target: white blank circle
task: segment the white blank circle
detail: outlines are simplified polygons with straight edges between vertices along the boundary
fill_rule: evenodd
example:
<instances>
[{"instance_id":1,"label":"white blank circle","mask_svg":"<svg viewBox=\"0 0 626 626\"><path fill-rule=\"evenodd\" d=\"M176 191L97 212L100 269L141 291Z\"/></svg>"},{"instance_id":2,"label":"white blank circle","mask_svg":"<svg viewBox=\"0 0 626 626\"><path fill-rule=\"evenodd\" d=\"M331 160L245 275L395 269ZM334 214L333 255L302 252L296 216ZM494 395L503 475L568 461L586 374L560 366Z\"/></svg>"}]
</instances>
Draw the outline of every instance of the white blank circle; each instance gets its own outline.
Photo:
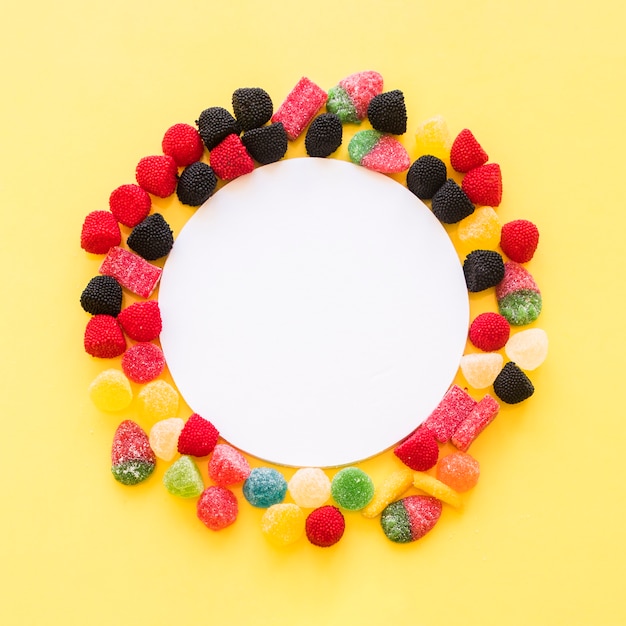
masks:
<instances>
[{"instance_id":1,"label":"white blank circle","mask_svg":"<svg viewBox=\"0 0 626 626\"><path fill-rule=\"evenodd\" d=\"M456 374L466 341L469 311L468 297L461 265L446 232L428 208L396 180L344 161L303 157L263 166L220 189L186 222L165 264L158 297L163 321L161 342L172 378L191 409L212 422L226 441L259 459L285 466L331 467L352 464L382 452L410 434L438 404Z\"/></svg>"}]
</instances>

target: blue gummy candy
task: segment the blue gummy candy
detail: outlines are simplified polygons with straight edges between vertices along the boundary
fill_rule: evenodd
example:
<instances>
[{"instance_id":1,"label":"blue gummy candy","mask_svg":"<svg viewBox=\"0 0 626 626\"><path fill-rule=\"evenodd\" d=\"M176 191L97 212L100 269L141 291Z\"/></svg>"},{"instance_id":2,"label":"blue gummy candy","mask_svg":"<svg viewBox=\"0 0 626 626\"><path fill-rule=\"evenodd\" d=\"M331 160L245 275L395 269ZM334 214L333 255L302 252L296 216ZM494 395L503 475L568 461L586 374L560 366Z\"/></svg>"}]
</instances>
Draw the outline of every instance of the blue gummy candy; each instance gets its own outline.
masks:
<instances>
[{"instance_id":1,"label":"blue gummy candy","mask_svg":"<svg viewBox=\"0 0 626 626\"><path fill-rule=\"evenodd\" d=\"M281 473L273 468L263 467L253 469L243 485L243 494L247 501L253 506L260 508L267 508L275 504L281 503L285 498L288 486L287 482Z\"/></svg>"}]
</instances>

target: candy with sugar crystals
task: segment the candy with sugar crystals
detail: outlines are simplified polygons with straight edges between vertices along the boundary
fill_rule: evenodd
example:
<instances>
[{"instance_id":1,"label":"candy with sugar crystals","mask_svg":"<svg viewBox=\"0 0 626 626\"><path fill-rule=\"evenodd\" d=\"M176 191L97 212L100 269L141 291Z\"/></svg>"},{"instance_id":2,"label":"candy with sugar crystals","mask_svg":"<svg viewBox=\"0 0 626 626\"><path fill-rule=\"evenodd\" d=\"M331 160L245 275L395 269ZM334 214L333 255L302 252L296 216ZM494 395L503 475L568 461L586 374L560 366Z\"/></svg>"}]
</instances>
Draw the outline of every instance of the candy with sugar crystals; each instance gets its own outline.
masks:
<instances>
[{"instance_id":1,"label":"candy with sugar crystals","mask_svg":"<svg viewBox=\"0 0 626 626\"><path fill-rule=\"evenodd\" d=\"M322 106L326 103L327 93L306 77L302 77L294 87L271 118L273 123L281 122L285 129L290 140L296 139L313 119Z\"/></svg>"},{"instance_id":2,"label":"candy with sugar crystals","mask_svg":"<svg viewBox=\"0 0 626 626\"><path fill-rule=\"evenodd\" d=\"M459 424L452 437L452 443L461 451L466 452L477 436L494 420L498 413L500 408L498 402L487 393L476 405L467 417Z\"/></svg>"},{"instance_id":3,"label":"candy with sugar crystals","mask_svg":"<svg viewBox=\"0 0 626 626\"><path fill-rule=\"evenodd\" d=\"M456 508L460 508L462 504L459 494L450 487L432 476L421 472L415 472L413 479L413 483L414 487Z\"/></svg>"},{"instance_id":4,"label":"candy with sugar crystals","mask_svg":"<svg viewBox=\"0 0 626 626\"><path fill-rule=\"evenodd\" d=\"M430 496L412 495L390 504L382 511L380 521L385 536L392 541L398 543L407 543L415 541L427 534L436 524L442 512L442 504L438 499Z\"/></svg>"},{"instance_id":5,"label":"candy with sugar crystals","mask_svg":"<svg viewBox=\"0 0 626 626\"><path fill-rule=\"evenodd\" d=\"M243 494L247 501L253 506L260 508L267 508L275 504L281 503L284 499L287 491L287 482L283 476L278 470L267 467L259 467L252 470L243 485Z\"/></svg>"},{"instance_id":6,"label":"candy with sugar crystals","mask_svg":"<svg viewBox=\"0 0 626 626\"><path fill-rule=\"evenodd\" d=\"M154 471L156 464L156 458L149 444L148 437L141 427L132 420L124 420L117 428L113 440L111 458L112 463L111 470L115 479L125 485L135 485L147 479Z\"/></svg>"},{"instance_id":7,"label":"candy with sugar crystals","mask_svg":"<svg viewBox=\"0 0 626 626\"><path fill-rule=\"evenodd\" d=\"M457 235L464 251L470 251L476 249L495 249L498 245L500 240L501 224L497 213L492 207L486 206L476 207L473 213L459 222L458 226Z\"/></svg>"},{"instance_id":8,"label":"candy with sugar crystals","mask_svg":"<svg viewBox=\"0 0 626 626\"><path fill-rule=\"evenodd\" d=\"M333 498L338 505L345 509L354 511L362 509L369 504L373 497L374 493L374 486L370 477L362 470L356 467L348 467L339 471L333 478L331 484L331 493Z\"/></svg>"},{"instance_id":9,"label":"candy with sugar crystals","mask_svg":"<svg viewBox=\"0 0 626 626\"><path fill-rule=\"evenodd\" d=\"M331 490L331 481L323 470L319 468L301 468L296 471L288 483L288 490L295 503L304 508L315 508L320 507L326 503L330 496Z\"/></svg>"},{"instance_id":10,"label":"candy with sugar crystals","mask_svg":"<svg viewBox=\"0 0 626 626\"><path fill-rule=\"evenodd\" d=\"M99 374L92 382L89 387L89 394L92 401L97 408L103 411L109 411L114 412L123 410L129 406L133 397L132 389L129 381L122 371L115 369L107 369Z\"/></svg>"},{"instance_id":11,"label":"candy with sugar crystals","mask_svg":"<svg viewBox=\"0 0 626 626\"><path fill-rule=\"evenodd\" d=\"M217 444L214 449L208 466L209 476L216 484L223 486L230 486L245 481L249 475L251 470L249 463L243 454L228 444Z\"/></svg>"},{"instance_id":12,"label":"candy with sugar crystals","mask_svg":"<svg viewBox=\"0 0 626 626\"><path fill-rule=\"evenodd\" d=\"M139 407L139 412L142 417L146 419L157 421L173 416L177 413L179 404L179 394L170 384L163 380L156 380L148 383L141 389L137 396Z\"/></svg>"},{"instance_id":13,"label":"candy with sugar crystals","mask_svg":"<svg viewBox=\"0 0 626 626\"><path fill-rule=\"evenodd\" d=\"M224 487L212 485L206 488L202 493L197 503L197 517L210 529L216 531L221 530L231 525L236 521L238 514L238 502L236 497L231 491Z\"/></svg>"},{"instance_id":14,"label":"candy with sugar crystals","mask_svg":"<svg viewBox=\"0 0 626 626\"><path fill-rule=\"evenodd\" d=\"M168 468L163 477L163 483L168 492L173 495L183 498L194 498L200 496L204 489L204 484L199 470L193 459L189 456L183 455L173 464Z\"/></svg>"},{"instance_id":15,"label":"candy with sugar crystals","mask_svg":"<svg viewBox=\"0 0 626 626\"><path fill-rule=\"evenodd\" d=\"M484 389L491 386L499 373L503 367L504 359L501 354L495 352L491 353L475 353L464 355L461 359L460 364L460 368L469 385L475 389Z\"/></svg>"},{"instance_id":16,"label":"candy with sugar crystals","mask_svg":"<svg viewBox=\"0 0 626 626\"><path fill-rule=\"evenodd\" d=\"M410 158L403 145L395 138L375 130L363 130L356 133L349 142L348 151L351 161L362 166L377 172L386 174L403 172L410 167Z\"/></svg>"},{"instance_id":17,"label":"candy with sugar crystals","mask_svg":"<svg viewBox=\"0 0 626 626\"><path fill-rule=\"evenodd\" d=\"M513 361L521 368L525 370L533 370L540 366L547 357L548 347L548 338L547 334L544 330L537 328L531 328L512 335L505 346L505 352L508 358Z\"/></svg>"},{"instance_id":18,"label":"candy with sugar crystals","mask_svg":"<svg viewBox=\"0 0 626 626\"><path fill-rule=\"evenodd\" d=\"M480 466L478 461L468 453L462 452L453 452L439 459L436 469L436 478L460 494L472 488L477 484L480 473Z\"/></svg>"},{"instance_id":19,"label":"candy with sugar crystals","mask_svg":"<svg viewBox=\"0 0 626 626\"><path fill-rule=\"evenodd\" d=\"M376 71L362 71L348 76L342 80L328 91L327 110L337 115L343 123L360 123L367 115L368 107L372 98L383 92L383 77Z\"/></svg>"},{"instance_id":20,"label":"candy with sugar crystals","mask_svg":"<svg viewBox=\"0 0 626 626\"><path fill-rule=\"evenodd\" d=\"M425 155L432 155L446 162L450 162L450 151L452 143L452 138L445 120L442 116L438 115L423 121L418 127L416 131L416 153L418 156Z\"/></svg>"},{"instance_id":21,"label":"candy with sugar crystals","mask_svg":"<svg viewBox=\"0 0 626 626\"><path fill-rule=\"evenodd\" d=\"M161 268L153 265L138 255L118 247L112 247L102 263L99 270L100 274L111 276L117 280L122 286L139 296L147 298L151 295L160 279L162 272Z\"/></svg>"},{"instance_id":22,"label":"candy with sugar crystals","mask_svg":"<svg viewBox=\"0 0 626 626\"><path fill-rule=\"evenodd\" d=\"M370 503L362 510L362 515L367 518L373 518L379 515L386 506L400 498L413 484L413 472L410 468L406 467L397 470L388 475L385 479L379 486L375 488L374 496Z\"/></svg>"},{"instance_id":23,"label":"candy with sugar crystals","mask_svg":"<svg viewBox=\"0 0 626 626\"><path fill-rule=\"evenodd\" d=\"M168 462L173 459L177 452L177 447L178 439L184 425L184 420L176 417L166 418L155 423L150 430L149 437L150 444L157 457Z\"/></svg>"},{"instance_id":24,"label":"candy with sugar crystals","mask_svg":"<svg viewBox=\"0 0 626 626\"><path fill-rule=\"evenodd\" d=\"M147 342L140 342L127 349L122 358L122 368L127 377L134 382L141 384L146 383L158 378L165 368L165 358L161 349L155 344Z\"/></svg>"},{"instance_id":25,"label":"candy with sugar crystals","mask_svg":"<svg viewBox=\"0 0 626 626\"><path fill-rule=\"evenodd\" d=\"M303 536L305 528L305 517L303 511L297 504L289 503L278 503L269 507L264 513L261 520L261 529L264 535L274 544L282 547L292 544Z\"/></svg>"},{"instance_id":26,"label":"candy with sugar crystals","mask_svg":"<svg viewBox=\"0 0 626 626\"><path fill-rule=\"evenodd\" d=\"M437 439L440 443L444 443L448 441L457 427L469 414L476 404L476 401L465 391L457 385L453 385L448 390L439 404L428 417L423 426L433 431Z\"/></svg>"},{"instance_id":27,"label":"candy with sugar crystals","mask_svg":"<svg viewBox=\"0 0 626 626\"><path fill-rule=\"evenodd\" d=\"M508 320L511 325L526 325L536 320L542 310L542 298L539 290L531 274L521 264L511 261L504 263L504 277L496 287L496 296L500 314Z\"/></svg>"}]
</instances>

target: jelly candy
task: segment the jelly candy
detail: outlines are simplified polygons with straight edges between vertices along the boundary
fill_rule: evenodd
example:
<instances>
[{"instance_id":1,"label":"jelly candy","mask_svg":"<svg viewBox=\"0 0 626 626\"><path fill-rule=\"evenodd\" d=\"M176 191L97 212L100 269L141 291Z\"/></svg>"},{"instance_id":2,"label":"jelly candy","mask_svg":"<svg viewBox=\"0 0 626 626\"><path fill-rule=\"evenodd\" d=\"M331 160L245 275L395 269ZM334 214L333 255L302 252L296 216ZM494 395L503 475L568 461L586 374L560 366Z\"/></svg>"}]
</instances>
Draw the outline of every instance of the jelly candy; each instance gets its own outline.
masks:
<instances>
[{"instance_id":1,"label":"jelly candy","mask_svg":"<svg viewBox=\"0 0 626 626\"><path fill-rule=\"evenodd\" d=\"M385 479L381 485L375 488L373 499L362 511L362 515L367 518L373 518L379 515L386 506L400 498L413 484L413 471L407 467L396 470Z\"/></svg>"},{"instance_id":2,"label":"jelly candy","mask_svg":"<svg viewBox=\"0 0 626 626\"><path fill-rule=\"evenodd\" d=\"M385 536L392 541L398 543L406 543L416 541L428 533L435 525L441 515L442 507L441 502L436 498L429 496L415 495L406 497L390 504L382 511L380 521Z\"/></svg>"},{"instance_id":3,"label":"jelly candy","mask_svg":"<svg viewBox=\"0 0 626 626\"><path fill-rule=\"evenodd\" d=\"M111 457L112 465L111 469L114 477L117 481L125 485L135 485L147 479L154 471L156 464L156 459L154 453L150 447L148 437L138 424L130 420L125 420L117 428L113 440Z\"/></svg>"},{"instance_id":4,"label":"jelly candy","mask_svg":"<svg viewBox=\"0 0 626 626\"><path fill-rule=\"evenodd\" d=\"M305 517L302 510L297 504L287 503L278 503L269 507L264 513L261 520L261 529L265 536L274 544L280 546L286 546L292 544L303 536L305 528Z\"/></svg>"},{"instance_id":5,"label":"jelly candy","mask_svg":"<svg viewBox=\"0 0 626 626\"><path fill-rule=\"evenodd\" d=\"M89 387L89 394L92 401L97 408L103 411L120 411L128 407L132 401L133 395L132 389L129 381L122 371L114 369L107 369L99 374L92 382Z\"/></svg>"},{"instance_id":6,"label":"jelly candy","mask_svg":"<svg viewBox=\"0 0 626 626\"><path fill-rule=\"evenodd\" d=\"M231 525L236 521L238 514L238 504L236 496L227 488L213 485L206 488L202 493L197 503L197 517L210 529L216 531L221 530Z\"/></svg>"},{"instance_id":7,"label":"jelly candy","mask_svg":"<svg viewBox=\"0 0 626 626\"><path fill-rule=\"evenodd\" d=\"M333 498L338 505L345 509L354 511L362 509L369 504L373 497L374 493L374 486L370 477L362 470L356 467L348 467L339 471L333 478L331 485L331 493Z\"/></svg>"},{"instance_id":8,"label":"jelly candy","mask_svg":"<svg viewBox=\"0 0 626 626\"><path fill-rule=\"evenodd\" d=\"M288 490L295 503L304 508L315 508L320 507L326 503L330 496L331 490L331 484L330 480L324 471L319 468L302 468L296 471L288 483Z\"/></svg>"},{"instance_id":9,"label":"jelly candy","mask_svg":"<svg viewBox=\"0 0 626 626\"><path fill-rule=\"evenodd\" d=\"M168 468L163 477L163 483L168 492L173 495L184 498L192 498L200 496L204 488L203 480L197 466L191 457L183 455L173 464Z\"/></svg>"},{"instance_id":10,"label":"jelly candy","mask_svg":"<svg viewBox=\"0 0 626 626\"><path fill-rule=\"evenodd\" d=\"M460 494L472 488L477 484L480 473L480 467L479 463L475 458L468 454L463 452L453 452L439 459L436 468L436 478Z\"/></svg>"},{"instance_id":11,"label":"jelly candy","mask_svg":"<svg viewBox=\"0 0 626 626\"><path fill-rule=\"evenodd\" d=\"M462 504L459 494L450 487L432 476L421 472L415 472L413 479L413 483L414 487L456 508L460 508Z\"/></svg>"},{"instance_id":12,"label":"jelly candy","mask_svg":"<svg viewBox=\"0 0 626 626\"><path fill-rule=\"evenodd\" d=\"M499 373L503 367L504 359L501 354L495 352L491 353L475 353L464 355L461 359L460 364L460 368L469 385L475 389L483 389L491 386Z\"/></svg>"},{"instance_id":13,"label":"jelly candy","mask_svg":"<svg viewBox=\"0 0 626 626\"><path fill-rule=\"evenodd\" d=\"M498 402L487 393L476 405L467 417L459 424L452 437L452 443L461 451L465 453L475 439L496 417L500 408Z\"/></svg>"},{"instance_id":14,"label":"jelly candy","mask_svg":"<svg viewBox=\"0 0 626 626\"><path fill-rule=\"evenodd\" d=\"M433 431L437 439L440 443L444 443L448 441L457 427L467 416L475 406L476 402L468 393L456 385L452 385L448 390L439 404L424 422L423 426Z\"/></svg>"},{"instance_id":15,"label":"jelly candy","mask_svg":"<svg viewBox=\"0 0 626 626\"><path fill-rule=\"evenodd\" d=\"M170 384L163 380L156 380L148 383L140 390L137 397L140 415L144 418L156 421L161 420L176 415L179 404L179 397L178 393Z\"/></svg>"},{"instance_id":16,"label":"jelly candy","mask_svg":"<svg viewBox=\"0 0 626 626\"><path fill-rule=\"evenodd\" d=\"M525 370L533 370L540 366L547 357L548 347L548 338L547 334L544 330L537 328L531 328L512 335L505 346L505 352L508 358L513 361L521 368Z\"/></svg>"},{"instance_id":17,"label":"jelly candy","mask_svg":"<svg viewBox=\"0 0 626 626\"><path fill-rule=\"evenodd\" d=\"M287 491L287 482L279 471L268 467L261 467L252 469L243 486L243 494L247 501L253 506L260 508L267 508L275 504L281 503L284 499Z\"/></svg>"},{"instance_id":18,"label":"jelly candy","mask_svg":"<svg viewBox=\"0 0 626 626\"><path fill-rule=\"evenodd\" d=\"M149 435L149 441L151 446L157 457L163 460L168 461L172 460L177 452L177 447L178 439L184 425L184 420L176 417L160 420L151 427Z\"/></svg>"}]
</instances>

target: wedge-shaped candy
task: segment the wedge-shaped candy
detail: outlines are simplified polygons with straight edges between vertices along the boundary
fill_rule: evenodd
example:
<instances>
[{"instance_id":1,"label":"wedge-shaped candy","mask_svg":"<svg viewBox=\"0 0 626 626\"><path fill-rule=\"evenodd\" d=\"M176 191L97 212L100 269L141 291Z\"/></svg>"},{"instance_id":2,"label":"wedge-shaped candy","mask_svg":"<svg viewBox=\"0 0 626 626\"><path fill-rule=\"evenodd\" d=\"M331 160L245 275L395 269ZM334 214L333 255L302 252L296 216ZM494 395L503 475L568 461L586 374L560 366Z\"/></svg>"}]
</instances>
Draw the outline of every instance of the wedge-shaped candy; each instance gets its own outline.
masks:
<instances>
[{"instance_id":1,"label":"wedge-shaped candy","mask_svg":"<svg viewBox=\"0 0 626 626\"><path fill-rule=\"evenodd\" d=\"M404 146L395 138L375 130L364 130L356 133L350 141L348 147L348 151L351 161L374 171L385 174L404 172L410 165L410 158Z\"/></svg>"},{"instance_id":2,"label":"wedge-shaped candy","mask_svg":"<svg viewBox=\"0 0 626 626\"><path fill-rule=\"evenodd\" d=\"M115 479L125 485L135 485L147 479L154 471L156 464L156 458L149 444L148 436L139 425L130 420L125 420L118 426L113 439L111 458L112 464L111 470Z\"/></svg>"},{"instance_id":3,"label":"wedge-shaped candy","mask_svg":"<svg viewBox=\"0 0 626 626\"><path fill-rule=\"evenodd\" d=\"M541 294L531 274L521 265L513 261L509 261L504 264L504 276L502 280L496 287L496 295L500 313L512 325L516 326L529 324L537 319L542 309L542 299Z\"/></svg>"},{"instance_id":4,"label":"wedge-shaped candy","mask_svg":"<svg viewBox=\"0 0 626 626\"><path fill-rule=\"evenodd\" d=\"M413 495L392 503L383 510L380 520L383 531L386 537L395 543L407 543L415 541L427 534L435 526L441 514L442 508L441 501L431 496Z\"/></svg>"},{"instance_id":5,"label":"wedge-shaped candy","mask_svg":"<svg viewBox=\"0 0 626 626\"><path fill-rule=\"evenodd\" d=\"M329 112L334 113L339 117L342 123L360 123L367 115L367 111L372 98L382 93L383 89L383 77L376 71L364 71L350 75L342 80L328 91L328 100L326 105Z\"/></svg>"},{"instance_id":6,"label":"wedge-shaped candy","mask_svg":"<svg viewBox=\"0 0 626 626\"><path fill-rule=\"evenodd\" d=\"M173 495L183 498L194 498L200 496L204 490L204 486L201 474L196 464L191 457L184 455L168 468L163 477L163 483L168 492Z\"/></svg>"}]
</instances>

